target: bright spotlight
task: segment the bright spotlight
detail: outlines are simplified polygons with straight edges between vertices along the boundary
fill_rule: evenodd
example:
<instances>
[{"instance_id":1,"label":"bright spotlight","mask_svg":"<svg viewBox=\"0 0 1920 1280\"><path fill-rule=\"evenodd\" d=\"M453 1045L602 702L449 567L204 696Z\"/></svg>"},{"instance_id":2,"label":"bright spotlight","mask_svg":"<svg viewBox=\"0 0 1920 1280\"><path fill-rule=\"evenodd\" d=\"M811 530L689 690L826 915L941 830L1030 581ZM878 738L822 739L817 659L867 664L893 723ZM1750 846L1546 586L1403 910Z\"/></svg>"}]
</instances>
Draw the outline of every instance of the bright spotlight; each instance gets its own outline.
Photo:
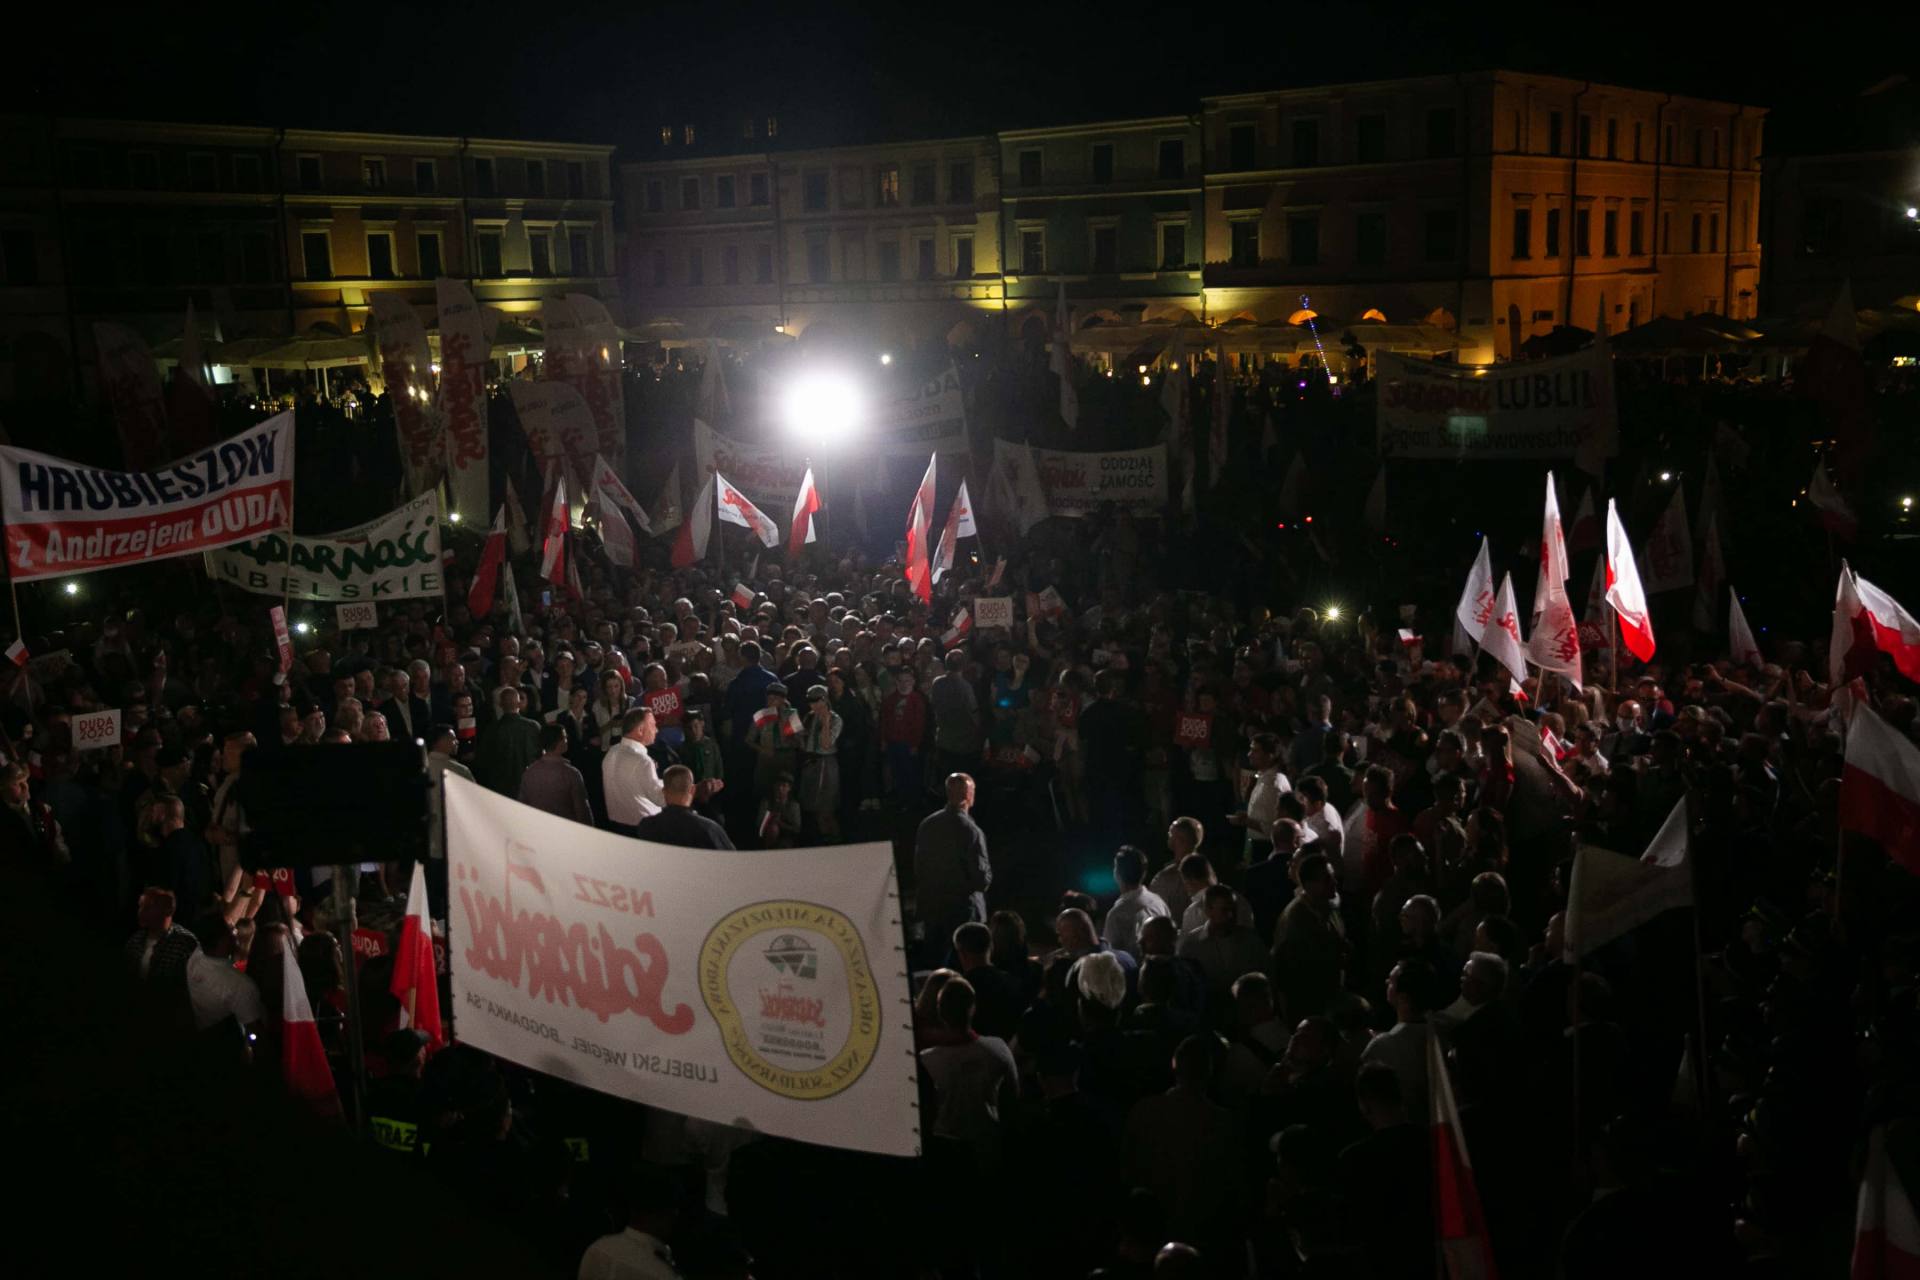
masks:
<instances>
[{"instance_id":1,"label":"bright spotlight","mask_svg":"<svg viewBox=\"0 0 1920 1280\"><path fill-rule=\"evenodd\" d=\"M1667 483L1671 481L1672 475L1671 471L1663 471L1659 474L1659 478L1662 483Z\"/></svg>"},{"instance_id":2,"label":"bright spotlight","mask_svg":"<svg viewBox=\"0 0 1920 1280\"><path fill-rule=\"evenodd\" d=\"M785 402L785 418L788 431L795 436L817 444L830 445L846 440L857 428L864 411L863 395L853 380L840 373L817 372L806 375L788 391Z\"/></svg>"},{"instance_id":3,"label":"bright spotlight","mask_svg":"<svg viewBox=\"0 0 1920 1280\"><path fill-rule=\"evenodd\" d=\"M311 629L310 624L304 621L295 622L294 628L295 632L302 635L308 634Z\"/></svg>"},{"instance_id":4,"label":"bright spotlight","mask_svg":"<svg viewBox=\"0 0 1920 1280\"><path fill-rule=\"evenodd\" d=\"M68 596L73 596L79 594L79 583L70 581L64 584L64 591Z\"/></svg>"},{"instance_id":5,"label":"bright spotlight","mask_svg":"<svg viewBox=\"0 0 1920 1280\"><path fill-rule=\"evenodd\" d=\"M1909 219L1920 219L1920 208L1909 206L1906 211L1906 217Z\"/></svg>"},{"instance_id":6,"label":"bright spotlight","mask_svg":"<svg viewBox=\"0 0 1920 1280\"><path fill-rule=\"evenodd\" d=\"M1337 621L1341 616L1342 611L1340 606L1333 604L1328 604L1323 611L1325 618L1330 621Z\"/></svg>"},{"instance_id":7,"label":"bright spotlight","mask_svg":"<svg viewBox=\"0 0 1920 1280\"><path fill-rule=\"evenodd\" d=\"M461 514L457 511L450 511L448 516L449 522L457 524L461 522Z\"/></svg>"},{"instance_id":8,"label":"bright spotlight","mask_svg":"<svg viewBox=\"0 0 1920 1280\"><path fill-rule=\"evenodd\" d=\"M884 366L889 366L892 362L893 358L890 352L882 352L879 358L880 363Z\"/></svg>"},{"instance_id":9,"label":"bright spotlight","mask_svg":"<svg viewBox=\"0 0 1920 1280\"><path fill-rule=\"evenodd\" d=\"M1139 364L1137 370L1137 372L1144 375L1148 372L1148 366L1145 364Z\"/></svg>"}]
</instances>

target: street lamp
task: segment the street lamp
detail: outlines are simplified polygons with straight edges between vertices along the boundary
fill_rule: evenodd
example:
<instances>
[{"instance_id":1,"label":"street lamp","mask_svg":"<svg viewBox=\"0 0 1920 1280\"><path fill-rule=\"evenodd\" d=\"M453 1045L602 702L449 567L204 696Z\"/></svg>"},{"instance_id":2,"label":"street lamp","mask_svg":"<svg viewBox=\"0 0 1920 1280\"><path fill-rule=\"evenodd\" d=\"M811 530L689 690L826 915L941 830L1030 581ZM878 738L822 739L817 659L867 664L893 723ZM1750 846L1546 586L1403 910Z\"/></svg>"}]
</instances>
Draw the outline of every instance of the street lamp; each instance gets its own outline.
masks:
<instances>
[{"instance_id":1,"label":"street lamp","mask_svg":"<svg viewBox=\"0 0 1920 1280\"><path fill-rule=\"evenodd\" d=\"M817 445L830 446L844 441L855 433L864 415L866 398L853 379L840 372L821 370L803 375L787 392L784 403L785 426L791 435Z\"/></svg>"}]
</instances>

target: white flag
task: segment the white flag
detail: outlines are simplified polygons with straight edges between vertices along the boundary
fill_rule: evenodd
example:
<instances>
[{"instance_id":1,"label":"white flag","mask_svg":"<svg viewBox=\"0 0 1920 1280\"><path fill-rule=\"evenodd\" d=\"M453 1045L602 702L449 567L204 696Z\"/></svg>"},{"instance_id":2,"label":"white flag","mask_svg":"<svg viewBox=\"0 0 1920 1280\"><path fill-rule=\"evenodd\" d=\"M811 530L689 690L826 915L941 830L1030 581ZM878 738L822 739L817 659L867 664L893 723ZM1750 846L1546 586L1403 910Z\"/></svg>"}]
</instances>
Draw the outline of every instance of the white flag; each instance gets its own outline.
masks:
<instances>
[{"instance_id":1,"label":"white flag","mask_svg":"<svg viewBox=\"0 0 1920 1280\"><path fill-rule=\"evenodd\" d=\"M1453 651L1458 654L1472 653L1495 601L1495 593L1490 564L1490 552L1487 540L1483 537L1475 560L1455 611L1456 624Z\"/></svg>"},{"instance_id":2,"label":"white flag","mask_svg":"<svg viewBox=\"0 0 1920 1280\"><path fill-rule=\"evenodd\" d=\"M1525 647L1518 623L1516 603L1510 573L1503 576L1499 591L1481 628L1480 643L1483 649L1502 664L1512 675L1515 682L1524 681L1527 676Z\"/></svg>"},{"instance_id":3,"label":"white flag","mask_svg":"<svg viewBox=\"0 0 1920 1280\"><path fill-rule=\"evenodd\" d=\"M1645 589L1649 595L1691 586L1694 581L1691 531L1686 512L1684 490L1676 482L1672 498L1651 532L1643 549L1646 564Z\"/></svg>"},{"instance_id":4,"label":"white flag","mask_svg":"<svg viewBox=\"0 0 1920 1280\"><path fill-rule=\"evenodd\" d=\"M1744 666L1759 667L1764 665L1764 658L1746 619L1737 590L1730 587L1729 627L1730 653L1735 662Z\"/></svg>"},{"instance_id":5,"label":"white flag","mask_svg":"<svg viewBox=\"0 0 1920 1280\"><path fill-rule=\"evenodd\" d=\"M1069 429L1076 429L1078 418L1078 399L1072 376L1073 368L1070 341L1070 312L1066 301L1065 286L1063 281L1058 286L1056 312L1050 366L1059 379L1059 414Z\"/></svg>"},{"instance_id":6,"label":"white flag","mask_svg":"<svg viewBox=\"0 0 1920 1280\"><path fill-rule=\"evenodd\" d=\"M1532 631L1528 643L1528 656L1540 669L1564 675L1576 689L1582 688L1582 657L1578 623L1565 588L1570 572L1554 474L1548 472L1547 479Z\"/></svg>"},{"instance_id":7,"label":"white flag","mask_svg":"<svg viewBox=\"0 0 1920 1280\"><path fill-rule=\"evenodd\" d=\"M1686 800L1680 800L1640 859L1588 845L1577 848L1569 891L1565 927L1565 958L1570 962L1618 938L1667 910L1693 904L1691 874L1689 866Z\"/></svg>"},{"instance_id":8,"label":"white flag","mask_svg":"<svg viewBox=\"0 0 1920 1280\"><path fill-rule=\"evenodd\" d=\"M1607 544L1605 558L1607 589L1605 600L1615 611L1626 647L1640 662L1650 661L1655 652L1655 641L1646 599L1630 544L1613 500L1609 499L1607 521Z\"/></svg>"},{"instance_id":9,"label":"white flag","mask_svg":"<svg viewBox=\"0 0 1920 1280\"><path fill-rule=\"evenodd\" d=\"M1549 595L1555 592L1563 594L1570 572L1559 504L1553 473L1548 471L1540 552L1540 560L1533 605L1533 617L1537 619L1545 609Z\"/></svg>"},{"instance_id":10,"label":"white flag","mask_svg":"<svg viewBox=\"0 0 1920 1280\"><path fill-rule=\"evenodd\" d=\"M748 529L757 536L765 547L772 548L779 544L779 535L774 522L720 474L715 472L715 494L718 504L718 519Z\"/></svg>"},{"instance_id":11,"label":"white flag","mask_svg":"<svg viewBox=\"0 0 1920 1280\"><path fill-rule=\"evenodd\" d=\"M994 468L993 487L1003 518L1011 520L1024 537L1036 524L1049 517L1048 503L1031 447L1025 444L996 439L994 443Z\"/></svg>"},{"instance_id":12,"label":"white flag","mask_svg":"<svg viewBox=\"0 0 1920 1280\"><path fill-rule=\"evenodd\" d=\"M651 530L656 535L667 533L679 527L684 517L682 506L679 463L676 463L655 500L652 511Z\"/></svg>"},{"instance_id":13,"label":"white flag","mask_svg":"<svg viewBox=\"0 0 1920 1280\"><path fill-rule=\"evenodd\" d=\"M978 536L966 484L964 478L950 508L933 563L932 580L936 583L953 568L958 538Z\"/></svg>"}]
</instances>

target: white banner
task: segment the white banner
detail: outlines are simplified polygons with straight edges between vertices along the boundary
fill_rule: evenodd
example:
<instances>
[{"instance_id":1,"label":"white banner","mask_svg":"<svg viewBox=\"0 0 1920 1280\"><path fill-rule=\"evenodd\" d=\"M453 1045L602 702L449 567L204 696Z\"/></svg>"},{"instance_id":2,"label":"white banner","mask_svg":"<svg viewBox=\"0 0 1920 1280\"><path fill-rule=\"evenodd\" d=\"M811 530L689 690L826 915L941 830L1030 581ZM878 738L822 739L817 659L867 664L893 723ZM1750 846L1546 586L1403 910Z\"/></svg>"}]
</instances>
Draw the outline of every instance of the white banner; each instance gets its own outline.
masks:
<instances>
[{"instance_id":1,"label":"white banner","mask_svg":"<svg viewBox=\"0 0 1920 1280\"><path fill-rule=\"evenodd\" d=\"M444 785L452 911L449 952L457 1040L515 1062L606 1093L691 1116L808 1142L893 1155L918 1155L921 1148L909 994L891 847L882 843L786 851L721 852L665 846L589 829L448 776Z\"/></svg>"},{"instance_id":2,"label":"white banner","mask_svg":"<svg viewBox=\"0 0 1920 1280\"><path fill-rule=\"evenodd\" d=\"M476 527L483 527L491 514L487 398L487 376L490 347L484 318L468 287L460 281L443 278L435 281L441 342L440 409L444 424L451 507L464 515Z\"/></svg>"},{"instance_id":3,"label":"white banner","mask_svg":"<svg viewBox=\"0 0 1920 1280\"><path fill-rule=\"evenodd\" d=\"M590 407L573 384L563 381L516 378L507 385L514 409L533 453L542 460L564 456L580 471L589 466L596 451L596 430Z\"/></svg>"},{"instance_id":4,"label":"white banner","mask_svg":"<svg viewBox=\"0 0 1920 1280\"><path fill-rule=\"evenodd\" d=\"M1565 357L1483 366L1467 366L1426 361L1389 353L1377 353L1377 429L1380 452L1385 457L1485 460L1535 459L1573 456L1610 457L1617 453L1616 413L1611 356L1598 344Z\"/></svg>"},{"instance_id":5,"label":"white banner","mask_svg":"<svg viewBox=\"0 0 1920 1280\"><path fill-rule=\"evenodd\" d=\"M81 752L118 746L122 744L122 710L111 709L72 715L69 725L74 751Z\"/></svg>"},{"instance_id":6,"label":"white banner","mask_svg":"<svg viewBox=\"0 0 1920 1280\"><path fill-rule=\"evenodd\" d=\"M444 592L437 490L429 492L375 521L338 532L295 539L289 575L288 547L282 534L256 539L205 556L208 575L252 593L319 601L369 601L377 599L440 598Z\"/></svg>"},{"instance_id":7,"label":"white banner","mask_svg":"<svg viewBox=\"0 0 1920 1280\"><path fill-rule=\"evenodd\" d=\"M1091 452L1032 449L1031 453L1047 503L1047 513L1053 516L1076 516L1094 513L1102 504L1111 503L1144 516L1159 516L1167 500L1166 446L1156 445L1129 451ZM996 451L1005 447L1003 442L996 442Z\"/></svg>"},{"instance_id":8,"label":"white banner","mask_svg":"<svg viewBox=\"0 0 1920 1280\"><path fill-rule=\"evenodd\" d=\"M717 471L726 475L731 483L759 506L790 511L795 504L806 467L803 459L789 456L782 449L738 440L720 434L703 421L696 418L693 429L696 461L700 478L703 482Z\"/></svg>"},{"instance_id":9,"label":"white banner","mask_svg":"<svg viewBox=\"0 0 1920 1280\"><path fill-rule=\"evenodd\" d=\"M437 485L445 470L446 454L440 411L433 397L430 348L425 327L412 305L392 292L376 292L369 295L375 344L381 360L382 376L395 419L399 448L407 471L408 493L419 494Z\"/></svg>"},{"instance_id":10,"label":"white banner","mask_svg":"<svg viewBox=\"0 0 1920 1280\"><path fill-rule=\"evenodd\" d=\"M289 410L208 448L150 472L106 471L31 451L0 447L0 509L5 513L7 566L15 582L181 556L224 546L288 527L294 468L294 414Z\"/></svg>"},{"instance_id":11,"label":"white banner","mask_svg":"<svg viewBox=\"0 0 1920 1280\"><path fill-rule=\"evenodd\" d=\"M941 374L914 384L876 406L869 438L863 441L862 450L866 456L919 456L930 452L963 453L968 451L964 399L956 370L951 363Z\"/></svg>"}]
</instances>

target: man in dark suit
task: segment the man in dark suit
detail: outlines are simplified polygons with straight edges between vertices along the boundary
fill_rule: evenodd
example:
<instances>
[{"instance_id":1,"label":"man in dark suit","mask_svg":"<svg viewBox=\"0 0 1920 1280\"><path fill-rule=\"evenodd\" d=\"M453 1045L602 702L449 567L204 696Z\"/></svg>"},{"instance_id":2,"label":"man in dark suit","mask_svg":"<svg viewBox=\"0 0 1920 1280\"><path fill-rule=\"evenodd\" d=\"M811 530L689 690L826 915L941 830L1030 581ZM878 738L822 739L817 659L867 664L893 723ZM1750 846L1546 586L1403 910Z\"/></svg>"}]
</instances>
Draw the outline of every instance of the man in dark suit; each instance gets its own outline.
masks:
<instances>
[{"instance_id":1,"label":"man in dark suit","mask_svg":"<svg viewBox=\"0 0 1920 1280\"><path fill-rule=\"evenodd\" d=\"M1264 944L1271 946L1279 919L1294 896L1296 887L1290 875L1290 864L1301 843L1301 832L1298 823L1289 818L1280 818L1272 824L1273 840L1269 856L1255 863L1239 874L1239 887L1253 909L1256 932Z\"/></svg>"},{"instance_id":2,"label":"man in dark suit","mask_svg":"<svg viewBox=\"0 0 1920 1280\"><path fill-rule=\"evenodd\" d=\"M1351 1216L1350 1237L1360 1243L1372 1275L1402 1277L1433 1275L1431 1149L1427 1129L1409 1122L1399 1077L1385 1064L1373 1063L1362 1066L1354 1084L1360 1111L1373 1132L1341 1151L1336 1168L1336 1185Z\"/></svg>"},{"instance_id":3,"label":"man in dark suit","mask_svg":"<svg viewBox=\"0 0 1920 1280\"><path fill-rule=\"evenodd\" d=\"M692 770L685 765L669 766L662 775L664 805L659 813L644 818L635 826L634 833L638 838L656 843L692 848L731 850L737 848L720 825L694 811L692 807L697 789Z\"/></svg>"},{"instance_id":4,"label":"man in dark suit","mask_svg":"<svg viewBox=\"0 0 1920 1280\"><path fill-rule=\"evenodd\" d=\"M395 741L412 741L425 738L433 723L431 705L428 698L415 692L414 682L406 671L394 670L387 673L385 697L373 708L386 719L390 738ZM415 662L425 672L425 662Z\"/></svg>"}]
</instances>

